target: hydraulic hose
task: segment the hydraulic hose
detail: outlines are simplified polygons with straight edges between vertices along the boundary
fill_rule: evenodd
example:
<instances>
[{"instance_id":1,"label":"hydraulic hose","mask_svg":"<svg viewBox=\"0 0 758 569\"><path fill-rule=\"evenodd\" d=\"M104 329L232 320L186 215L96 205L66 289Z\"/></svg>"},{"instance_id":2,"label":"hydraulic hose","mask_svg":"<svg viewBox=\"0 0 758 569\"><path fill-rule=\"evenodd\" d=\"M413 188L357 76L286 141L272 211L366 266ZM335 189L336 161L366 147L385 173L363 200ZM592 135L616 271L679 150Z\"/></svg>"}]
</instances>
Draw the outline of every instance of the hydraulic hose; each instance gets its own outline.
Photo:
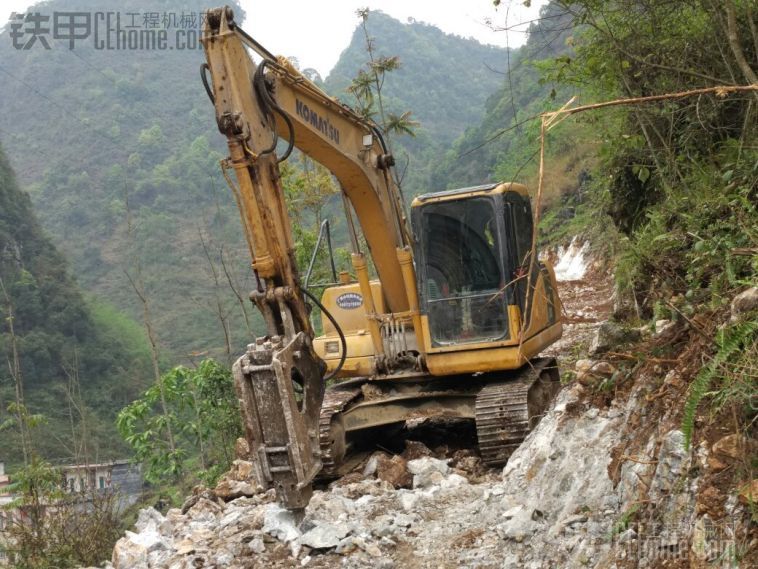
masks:
<instances>
[{"instance_id":1,"label":"hydraulic hose","mask_svg":"<svg viewBox=\"0 0 758 569\"><path fill-rule=\"evenodd\" d=\"M324 381L328 381L334 378L341 370L345 362L347 348L346 339L340 326L332 315L314 295L305 289L301 289L304 294L324 313L335 328L339 336L341 344L341 357L338 365L331 373L324 378Z\"/></svg>"},{"instance_id":2,"label":"hydraulic hose","mask_svg":"<svg viewBox=\"0 0 758 569\"><path fill-rule=\"evenodd\" d=\"M254 77L254 87L255 91L258 95L264 109L272 123L274 122L272 110L279 114L286 124L289 132L288 146L286 150L276 161L280 163L288 158L294 148L294 127L289 117L277 104L271 96L265 83L265 69L269 62L265 60L257 67ZM278 136L275 132L272 146L260 153L261 155L268 154L274 151L278 142Z\"/></svg>"},{"instance_id":3,"label":"hydraulic hose","mask_svg":"<svg viewBox=\"0 0 758 569\"><path fill-rule=\"evenodd\" d=\"M258 98L259 103L265 114L269 122L273 123L274 119L269 101L270 99L265 83L264 71L266 62L264 60L257 68L253 78L253 89ZM274 130L272 143L269 147L261 151L259 155L269 154L275 150L278 142L278 136L275 129Z\"/></svg>"},{"instance_id":4,"label":"hydraulic hose","mask_svg":"<svg viewBox=\"0 0 758 569\"><path fill-rule=\"evenodd\" d=\"M211 102L215 105L215 98L212 90L209 83L207 74L209 70L209 66L207 63L203 63L200 67L200 71L201 79L202 83Z\"/></svg>"},{"instance_id":5,"label":"hydraulic hose","mask_svg":"<svg viewBox=\"0 0 758 569\"><path fill-rule=\"evenodd\" d=\"M371 127L374 133L379 141L384 153L388 153L388 148L385 141L380 129L377 126L373 125Z\"/></svg>"}]
</instances>

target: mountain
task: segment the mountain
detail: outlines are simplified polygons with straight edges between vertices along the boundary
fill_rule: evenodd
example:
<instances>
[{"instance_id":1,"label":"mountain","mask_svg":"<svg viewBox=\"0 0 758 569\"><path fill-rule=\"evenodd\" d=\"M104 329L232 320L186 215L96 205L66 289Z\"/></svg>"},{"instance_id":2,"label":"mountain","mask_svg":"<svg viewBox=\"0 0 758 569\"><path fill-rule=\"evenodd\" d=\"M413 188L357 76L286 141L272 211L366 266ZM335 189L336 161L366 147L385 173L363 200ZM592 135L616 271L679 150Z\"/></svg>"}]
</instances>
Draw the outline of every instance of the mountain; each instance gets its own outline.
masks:
<instances>
[{"instance_id":1,"label":"mountain","mask_svg":"<svg viewBox=\"0 0 758 569\"><path fill-rule=\"evenodd\" d=\"M346 90L358 72L370 60L366 48L366 33L371 38L375 58L397 56L400 62L399 68L387 74L383 90L386 108L395 113L411 111L414 119L420 123L415 138L404 136L397 139L398 170L405 170L405 155L409 159L404 187L405 193L411 196L440 187L429 188L429 174L435 171L439 154L447 151L455 140L471 126L477 124L484 118L486 101L491 94L501 87L503 78L499 71L504 68L508 52L503 48L481 44L475 40L445 33L431 25L411 20L405 24L379 11L371 11L366 21L366 32L360 25L356 28L349 45L342 53L338 62L324 82L325 89L348 104L355 105L355 100Z\"/></svg>"},{"instance_id":2,"label":"mountain","mask_svg":"<svg viewBox=\"0 0 758 569\"><path fill-rule=\"evenodd\" d=\"M100 49L108 37L114 48L119 46L117 34L106 35L101 21L98 35L77 41L71 50L68 41L46 37L50 50L37 42L28 49L14 49L8 27L0 37L0 75L3 79L3 94L0 100L0 135L23 188L29 192L42 223L62 253L68 258L83 288L141 320L142 306L129 279L140 285L148 299L159 348L166 361L188 360L190 354L208 351L215 355L242 350L250 338L240 306L228 283L246 297L249 256L243 245L238 214L220 172L219 160L225 154L224 143L216 128L212 106L203 89L198 72L204 57L200 45L185 38L197 38L205 1L131 1L54 0L31 9L49 17L55 12L79 12L91 18L93 27L101 14L118 14L125 34L132 16L139 32L167 25L172 39L180 28L190 49L144 49Z\"/></svg>"},{"instance_id":3,"label":"mountain","mask_svg":"<svg viewBox=\"0 0 758 569\"><path fill-rule=\"evenodd\" d=\"M199 80L199 65L204 61L202 49L99 49L94 33L69 48L69 41L47 37L50 49L37 42L28 49L14 49L9 26L0 36L0 73L4 86L0 104L0 134L22 187L29 192L42 224L71 264L83 288L141 320L142 306L129 279L141 278L161 354L169 362L187 361L201 353L224 357L240 352L251 339L248 320L255 326L257 317L247 303L240 302L252 288L248 257L234 204L217 162L227 153L215 124L213 110ZM421 123L417 138L401 140L398 162L403 169L403 149L412 157L405 185L411 194L428 190L426 182L440 155L468 126L484 116L486 96L500 85L502 77L488 68L502 68L506 51L442 32L431 26L418 23L403 24L377 11L369 15L368 27L379 53L400 55L401 68L387 76L388 107L413 111ZM39 6L41 14L75 10L87 14L135 14L141 30L155 13L175 27L195 14L197 28L204 0L125 1L53 0ZM348 99L344 88L366 58L359 28L326 83L327 89ZM243 11L234 7L239 20Z\"/></svg>"},{"instance_id":4,"label":"mountain","mask_svg":"<svg viewBox=\"0 0 758 569\"><path fill-rule=\"evenodd\" d=\"M87 301L71 275L68 265L35 216L29 196L18 189L14 174L4 153L0 148L0 360L0 431L14 432L16 413L8 404L16 401L16 379L21 384L29 414L44 414L44 422L32 431L35 446L47 458L79 456L86 448L90 459L110 457L123 450L111 421L115 411L138 393L149 370L148 350L140 328L106 304ZM16 463L22 455L18 438L4 435L0 437L0 458Z\"/></svg>"},{"instance_id":5,"label":"mountain","mask_svg":"<svg viewBox=\"0 0 758 569\"><path fill-rule=\"evenodd\" d=\"M462 186L497 180L529 181L529 175L535 171L539 121L529 119L547 110L556 110L575 93L574 89L555 81L548 81L540 65L541 61L569 55L572 32L571 15L557 3L550 2L542 9L541 20L531 26L526 44L512 54L509 65L503 65L504 76L486 100L484 113L480 121L471 123L464 134L458 138L431 174L432 185L436 187ZM578 153L571 141L562 149L563 153Z\"/></svg>"},{"instance_id":6,"label":"mountain","mask_svg":"<svg viewBox=\"0 0 758 569\"><path fill-rule=\"evenodd\" d=\"M434 142L444 145L450 144L470 126L483 118L485 101L490 94L500 86L503 77L495 71L503 66L507 52L503 48L481 44L476 40L445 33L432 25L411 20L405 24L378 10L370 12L366 21L366 27L376 53L374 57L399 56L400 67L387 75L384 88L387 94L389 105L405 110L412 110L415 118L421 122L421 132L428 134ZM366 49L366 40L363 28L359 25L354 32L349 45L342 53L337 63L324 82L326 89L349 104L354 102L345 90L361 67L365 66L369 58Z\"/></svg>"}]
</instances>

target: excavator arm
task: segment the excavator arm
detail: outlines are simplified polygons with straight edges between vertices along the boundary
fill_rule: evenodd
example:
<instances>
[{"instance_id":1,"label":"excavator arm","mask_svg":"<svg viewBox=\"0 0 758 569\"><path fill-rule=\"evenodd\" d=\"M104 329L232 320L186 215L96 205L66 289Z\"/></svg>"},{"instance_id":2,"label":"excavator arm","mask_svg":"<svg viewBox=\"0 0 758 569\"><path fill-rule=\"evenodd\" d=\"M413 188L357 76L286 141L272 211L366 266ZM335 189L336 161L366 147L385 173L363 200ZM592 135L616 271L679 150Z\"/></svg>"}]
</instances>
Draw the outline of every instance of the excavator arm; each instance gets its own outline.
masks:
<instances>
[{"instance_id":1,"label":"excavator arm","mask_svg":"<svg viewBox=\"0 0 758 569\"><path fill-rule=\"evenodd\" d=\"M268 333L255 341L233 367L255 477L262 488L276 487L280 502L289 509L303 509L310 498L312 480L319 470L318 423L325 383L325 365L313 350L313 334L295 260L290 218L286 208L278 163L295 147L328 168L338 180L359 221L380 280L387 308L394 313L407 313L415 301L415 286L408 290L411 238L401 196L391 176L392 160L376 127L319 89L283 58L276 58L236 26L230 7L209 10L201 39L207 62L201 70L205 87L214 104L218 126L227 139L230 157L222 163L237 202L258 286L250 296L264 317ZM364 254L354 247L353 265L369 286ZM277 155L277 140L287 140L288 147L281 157ZM262 61L256 65L247 49L257 52ZM227 172L233 169L235 181Z\"/></svg>"}]
</instances>

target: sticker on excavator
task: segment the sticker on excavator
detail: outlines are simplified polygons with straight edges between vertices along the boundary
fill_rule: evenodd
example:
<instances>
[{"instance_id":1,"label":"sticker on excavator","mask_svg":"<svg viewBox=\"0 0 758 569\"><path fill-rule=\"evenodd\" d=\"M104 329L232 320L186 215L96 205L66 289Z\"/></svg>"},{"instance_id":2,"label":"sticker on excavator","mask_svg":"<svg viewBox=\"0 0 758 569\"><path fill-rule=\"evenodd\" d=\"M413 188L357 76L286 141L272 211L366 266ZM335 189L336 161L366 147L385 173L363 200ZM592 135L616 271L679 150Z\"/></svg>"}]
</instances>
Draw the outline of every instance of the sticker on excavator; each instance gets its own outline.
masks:
<instances>
[{"instance_id":1,"label":"sticker on excavator","mask_svg":"<svg viewBox=\"0 0 758 569\"><path fill-rule=\"evenodd\" d=\"M363 305L363 298L361 294L352 292L341 294L336 300L337 305L341 308L347 310L356 309Z\"/></svg>"}]
</instances>

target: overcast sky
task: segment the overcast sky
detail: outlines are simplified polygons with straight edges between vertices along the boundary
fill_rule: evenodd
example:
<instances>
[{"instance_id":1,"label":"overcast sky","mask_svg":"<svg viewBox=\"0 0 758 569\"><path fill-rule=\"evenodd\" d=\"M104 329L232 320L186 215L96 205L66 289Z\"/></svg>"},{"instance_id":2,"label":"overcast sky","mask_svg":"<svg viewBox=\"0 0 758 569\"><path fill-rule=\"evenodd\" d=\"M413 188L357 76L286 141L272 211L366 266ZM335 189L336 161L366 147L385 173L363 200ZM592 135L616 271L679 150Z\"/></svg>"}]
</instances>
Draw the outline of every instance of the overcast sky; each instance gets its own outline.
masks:
<instances>
[{"instance_id":1,"label":"overcast sky","mask_svg":"<svg viewBox=\"0 0 758 569\"><path fill-rule=\"evenodd\" d=\"M523 0L502 0L501 6L496 9L491 0L349 0L281 0L277 2L257 0L240 0L247 15L243 28L275 54L297 57L302 68L313 67L325 77L336 63L342 50L346 48L358 21L355 11L363 7L380 10L404 22L410 17L436 26L446 32L474 38L483 43L514 47L524 44L526 25L509 33L492 31L487 22L503 28L507 19L509 25L526 22L537 17L540 8L547 0L534 0L527 9ZM0 0L0 28L12 12L24 12L36 2L26 0ZM208 6L223 5L223 0L208 0Z\"/></svg>"},{"instance_id":2,"label":"overcast sky","mask_svg":"<svg viewBox=\"0 0 758 569\"><path fill-rule=\"evenodd\" d=\"M487 20L502 27L505 22L507 7L509 24L535 19L544 1L532 2L531 8L524 8L522 0L504 1L496 10L491 0L339 0L326 3L309 0L291 0L287 2L262 2L254 0L243 0L242 4L247 13L245 28L272 52L297 57L302 67L313 67L325 76L336 63L342 50L346 48L358 21L355 11L364 6L382 11L404 22L410 17L432 24L444 31L466 37L473 37L483 43L515 47L524 43L526 34L518 32L493 32L487 24ZM287 6L288 19L282 20L283 6Z\"/></svg>"}]
</instances>

